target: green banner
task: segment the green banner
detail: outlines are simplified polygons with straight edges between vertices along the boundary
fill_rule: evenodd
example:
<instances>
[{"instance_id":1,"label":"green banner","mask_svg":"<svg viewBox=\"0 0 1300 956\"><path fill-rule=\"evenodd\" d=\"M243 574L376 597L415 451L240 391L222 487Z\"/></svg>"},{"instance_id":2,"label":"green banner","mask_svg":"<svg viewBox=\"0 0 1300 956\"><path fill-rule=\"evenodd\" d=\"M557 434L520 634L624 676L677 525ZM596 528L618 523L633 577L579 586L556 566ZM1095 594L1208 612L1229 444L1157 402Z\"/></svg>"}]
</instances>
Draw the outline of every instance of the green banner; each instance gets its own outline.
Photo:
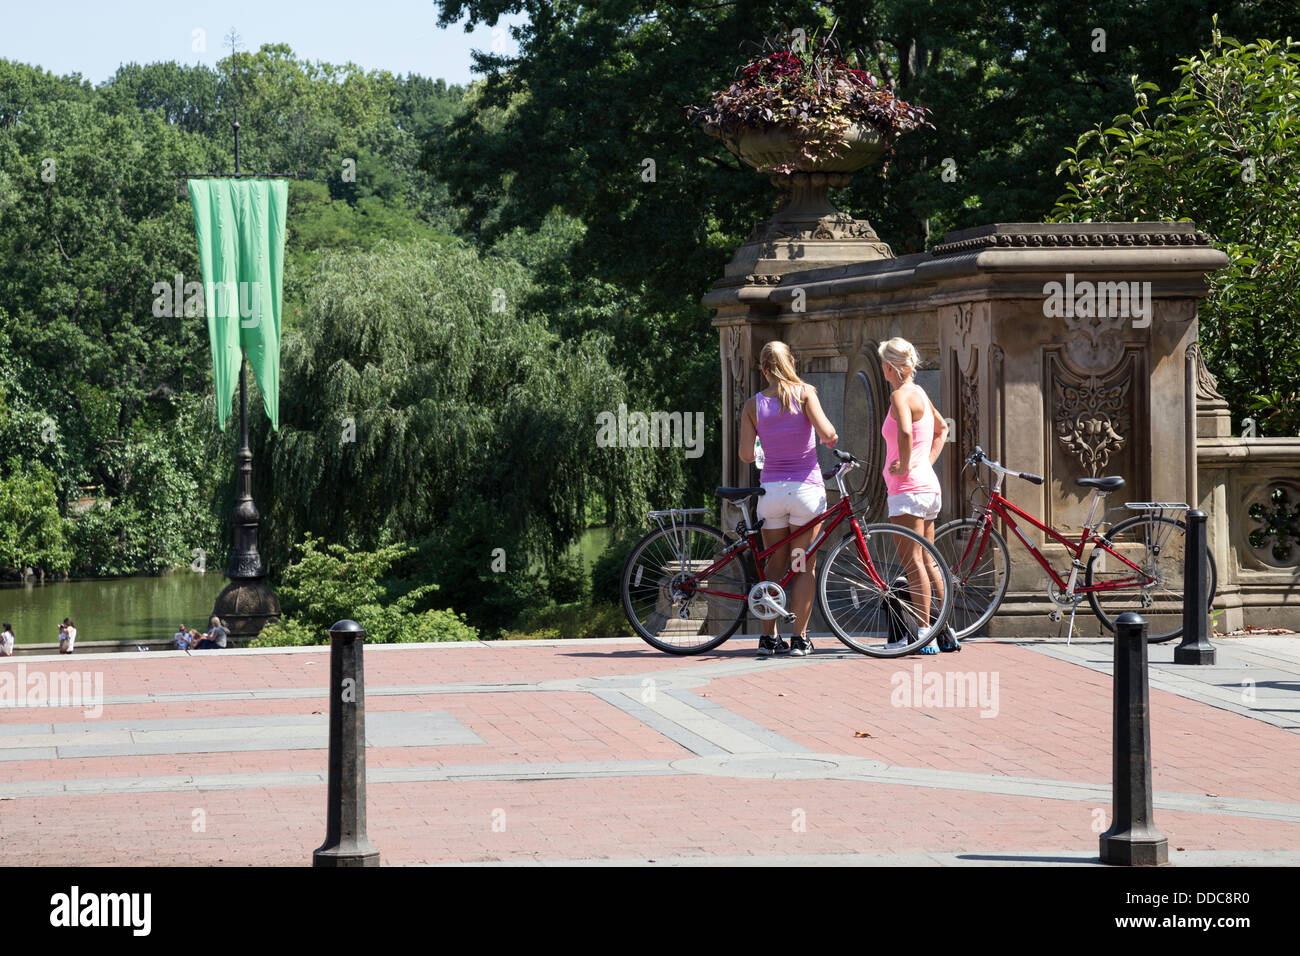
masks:
<instances>
[{"instance_id":1,"label":"green banner","mask_svg":"<svg viewBox=\"0 0 1300 956\"><path fill-rule=\"evenodd\" d=\"M224 431L230 412L232 396L237 386L242 350L262 392L265 408L274 430L278 431L281 315L287 193L286 180L247 179L195 179L188 182L203 272L207 323L211 345L219 427Z\"/></svg>"}]
</instances>

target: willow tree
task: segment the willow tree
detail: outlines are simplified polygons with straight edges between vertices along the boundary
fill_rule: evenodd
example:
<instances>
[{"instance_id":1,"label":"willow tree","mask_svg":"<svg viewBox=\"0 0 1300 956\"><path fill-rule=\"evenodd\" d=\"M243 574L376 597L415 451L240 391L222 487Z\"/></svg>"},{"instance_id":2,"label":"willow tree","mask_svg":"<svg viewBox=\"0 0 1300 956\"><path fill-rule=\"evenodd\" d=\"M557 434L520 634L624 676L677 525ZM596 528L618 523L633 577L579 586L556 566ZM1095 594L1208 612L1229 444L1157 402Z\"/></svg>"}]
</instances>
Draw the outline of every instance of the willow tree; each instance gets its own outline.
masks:
<instances>
[{"instance_id":1,"label":"willow tree","mask_svg":"<svg viewBox=\"0 0 1300 956\"><path fill-rule=\"evenodd\" d=\"M289 547L307 532L350 547L374 548L393 542L432 542L425 571L442 577L440 599L466 610L482 603L483 595L459 593L511 580L517 588L530 567L549 567L588 526L588 501L603 500L614 524L637 522L650 500L665 502L681 489L685 449L597 447L597 416L626 402L626 385L608 361L609 339L594 335L562 342L539 315L521 309L533 286L527 269L513 257L481 256L458 242L386 245L373 253L325 254L310 284L302 325L285 336L282 361L281 432L261 439L258 500L268 523L265 548L274 564L283 568Z\"/></svg>"}]
</instances>

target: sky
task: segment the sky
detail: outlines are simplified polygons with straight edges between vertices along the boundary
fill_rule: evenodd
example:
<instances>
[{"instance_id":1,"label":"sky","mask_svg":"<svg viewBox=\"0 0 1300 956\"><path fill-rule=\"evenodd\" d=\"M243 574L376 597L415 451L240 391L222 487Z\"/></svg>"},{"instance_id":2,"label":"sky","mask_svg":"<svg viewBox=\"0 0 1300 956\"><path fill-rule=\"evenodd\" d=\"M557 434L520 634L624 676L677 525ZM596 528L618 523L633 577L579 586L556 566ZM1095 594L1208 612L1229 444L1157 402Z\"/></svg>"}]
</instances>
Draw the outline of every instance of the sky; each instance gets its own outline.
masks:
<instances>
[{"instance_id":1,"label":"sky","mask_svg":"<svg viewBox=\"0 0 1300 956\"><path fill-rule=\"evenodd\" d=\"M466 34L463 23L443 29L436 27L438 12L431 0L228 0L213 2L167 0L0 0L0 57L34 65L60 75L75 73L97 85L111 77L122 63L171 61L212 66L228 53L225 38L233 26L241 38L239 49L252 52L265 43L288 43L299 58L342 64L350 61L365 69L386 69L396 74L415 73L461 85L471 81L471 49L516 53L517 46L506 28L524 22L522 16L501 19L495 29L482 24Z\"/></svg>"}]
</instances>

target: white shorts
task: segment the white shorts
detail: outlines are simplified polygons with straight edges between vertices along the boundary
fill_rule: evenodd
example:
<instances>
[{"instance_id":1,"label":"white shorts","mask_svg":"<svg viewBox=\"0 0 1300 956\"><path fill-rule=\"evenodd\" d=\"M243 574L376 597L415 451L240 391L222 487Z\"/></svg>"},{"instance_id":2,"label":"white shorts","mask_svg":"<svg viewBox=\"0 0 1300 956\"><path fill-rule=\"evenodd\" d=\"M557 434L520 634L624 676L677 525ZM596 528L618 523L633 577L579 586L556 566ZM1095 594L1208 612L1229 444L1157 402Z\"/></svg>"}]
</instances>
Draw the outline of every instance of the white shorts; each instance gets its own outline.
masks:
<instances>
[{"instance_id":1,"label":"white shorts","mask_svg":"<svg viewBox=\"0 0 1300 956\"><path fill-rule=\"evenodd\" d=\"M761 483L765 493L757 499L757 517L764 520L763 529L768 530L777 530L793 526L797 528L808 523L825 511L827 506L827 498L823 485L799 481L773 481Z\"/></svg>"},{"instance_id":2,"label":"white shorts","mask_svg":"<svg viewBox=\"0 0 1300 956\"><path fill-rule=\"evenodd\" d=\"M941 509L942 499L940 493L928 492L930 493L904 493L887 496L887 502L888 512L890 517L909 515L931 521L937 518Z\"/></svg>"}]
</instances>

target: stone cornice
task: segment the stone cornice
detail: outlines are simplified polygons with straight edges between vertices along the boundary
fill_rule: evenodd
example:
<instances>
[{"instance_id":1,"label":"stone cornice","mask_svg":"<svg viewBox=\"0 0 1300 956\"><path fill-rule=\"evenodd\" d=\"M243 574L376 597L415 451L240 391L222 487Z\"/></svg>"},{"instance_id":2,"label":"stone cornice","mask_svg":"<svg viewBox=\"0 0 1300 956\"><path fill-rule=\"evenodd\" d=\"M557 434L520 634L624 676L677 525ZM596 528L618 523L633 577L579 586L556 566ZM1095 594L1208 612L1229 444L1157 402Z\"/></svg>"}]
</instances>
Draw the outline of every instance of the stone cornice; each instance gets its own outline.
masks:
<instances>
[{"instance_id":1,"label":"stone cornice","mask_svg":"<svg viewBox=\"0 0 1300 956\"><path fill-rule=\"evenodd\" d=\"M938 258L990 248L1024 249L1041 248L1084 248L1152 246L1210 246L1211 237L1191 223L1000 223L946 234L943 242L930 249L931 256Z\"/></svg>"},{"instance_id":2,"label":"stone cornice","mask_svg":"<svg viewBox=\"0 0 1300 956\"><path fill-rule=\"evenodd\" d=\"M1210 290L1204 276L1229 264L1226 254L1209 244L1210 237L1191 223L996 224L945 235L945 241L926 253L772 274L743 274L718 281L701 302L712 309L740 306L775 317L789 307L798 289L807 303L846 296L896 294L910 290L919 298L933 294L937 283L945 288L940 298L1012 298L1040 296L1044 279L1069 273L1106 280L1148 278L1158 285L1156 294L1166 297L1203 297Z\"/></svg>"},{"instance_id":3,"label":"stone cornice","mask_svg":"<svg viewBox=\"0 0 1300 956\"><path fill-rule=\"evenodd\" d=\"M1219 438L1200 437L1197 441L1197 460L1200 465L1222 464L1226 465L1250 462L1280 462L1293 465L1300 460L1300 437L1270 437L1245 439L1237 437L1226 436Z\"/></svg>"}]
</instances>

